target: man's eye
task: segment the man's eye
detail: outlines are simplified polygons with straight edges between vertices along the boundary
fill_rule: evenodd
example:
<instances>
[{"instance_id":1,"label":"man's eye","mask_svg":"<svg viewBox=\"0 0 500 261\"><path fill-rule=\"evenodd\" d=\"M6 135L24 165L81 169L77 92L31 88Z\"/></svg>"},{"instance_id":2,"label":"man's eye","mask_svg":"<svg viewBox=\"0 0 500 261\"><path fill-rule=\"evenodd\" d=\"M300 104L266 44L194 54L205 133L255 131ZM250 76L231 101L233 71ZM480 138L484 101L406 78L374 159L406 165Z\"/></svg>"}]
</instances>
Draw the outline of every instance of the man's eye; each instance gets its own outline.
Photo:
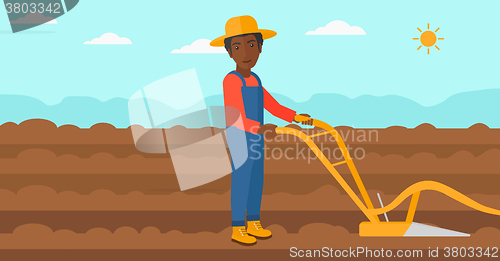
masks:
<instances>
[{"instance_id":1,"label":"man's eye","mask_svg":"<svg viewBox=\"0 0 500 261\"><path fill-rule=\"evenodd\" d=\"M253 47L255 45L252 43L251 42L250 47Z\"/></svg>"},{"instance_id":2,"label":"man's eye","mask_svg":"<svg viewBox=\"0 0 500 261\"><path fill-rule=\"evenodd\" d=\"M235 50L238 50L240 48L237 46L235 46Z\"/></svg>"}]
</instances>

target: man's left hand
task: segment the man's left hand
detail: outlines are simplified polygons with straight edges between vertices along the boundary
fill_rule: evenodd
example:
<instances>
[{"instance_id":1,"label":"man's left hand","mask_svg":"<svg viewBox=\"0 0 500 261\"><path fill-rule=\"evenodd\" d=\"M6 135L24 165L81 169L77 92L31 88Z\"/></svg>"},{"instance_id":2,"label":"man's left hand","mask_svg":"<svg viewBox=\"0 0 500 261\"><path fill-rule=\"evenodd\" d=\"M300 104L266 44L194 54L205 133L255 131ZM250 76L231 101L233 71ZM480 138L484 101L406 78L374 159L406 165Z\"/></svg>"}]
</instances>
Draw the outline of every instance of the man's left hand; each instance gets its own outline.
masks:
<instances>
[{"instance_id":1,"label":"man's left hand","mask_svg":"<svg viewBox=\"0 0 500 261\"><path fill-rule=\"evenodd\" d=\"M270 124L266 124L264 125L260 125L258 130L257 133L260 134L264 135L265 139L268 140L274 139L277 135L275 130L277 126L278 125Z\"/></svg>"}]
</instances>

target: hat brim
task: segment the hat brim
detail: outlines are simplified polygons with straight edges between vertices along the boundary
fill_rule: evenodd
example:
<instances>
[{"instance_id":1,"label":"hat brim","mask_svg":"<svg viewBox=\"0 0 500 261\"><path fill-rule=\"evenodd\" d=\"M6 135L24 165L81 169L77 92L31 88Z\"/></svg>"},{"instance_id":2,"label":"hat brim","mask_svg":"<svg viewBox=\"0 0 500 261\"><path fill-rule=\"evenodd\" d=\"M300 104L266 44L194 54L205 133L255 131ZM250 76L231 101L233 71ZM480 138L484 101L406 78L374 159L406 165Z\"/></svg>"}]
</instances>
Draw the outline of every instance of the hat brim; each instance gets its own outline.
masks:
<instances>
[{"instance_id":1,"label":"hat brim","mask_svg":"<svg viewBox=\"0 0 500 261\"><path fill-rule=\"evenodd\" d=\"M224 41L227 38L237 36L243 34L236 34L234 35L224 35L215 39L209 43L211 44L209 45L216 47L221 47L225 46ZM259 30L252 32L242 33L244 34L257 33L261 33L263 37L263 40L265 40L273 37L277 35L278 34L274 31L265 29L259 29Z\"/></svg>"}]
</instances>

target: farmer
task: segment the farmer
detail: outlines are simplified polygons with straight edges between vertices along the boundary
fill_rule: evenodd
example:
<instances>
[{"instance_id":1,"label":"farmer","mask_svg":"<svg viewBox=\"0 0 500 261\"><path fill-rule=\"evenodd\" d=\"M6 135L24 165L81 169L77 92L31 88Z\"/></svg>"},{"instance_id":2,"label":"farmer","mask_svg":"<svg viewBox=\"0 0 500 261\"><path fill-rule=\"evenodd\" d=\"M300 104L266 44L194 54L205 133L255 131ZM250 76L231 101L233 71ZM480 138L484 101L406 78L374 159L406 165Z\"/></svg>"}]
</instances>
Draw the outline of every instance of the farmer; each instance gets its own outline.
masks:
<instances>
[{"instance_id":1,"label":"farmer","mask_svg":"<svg viewBox=\"0 0 500 261\"><path fill-rule=\"evenodd\" d=\"M236 63L236 70L230 72L224 79L223 84L224 102L225 106L228 144L231 155L232 174L231 179L231 204L233 233L232 240L245 245L256 244L256 238L268 238L272 235L271 231L263 228L260 221L260 211L263 188L264 161L263 122L263 112L264 108L274 115L288 122L295 121L296 112L281 105L263 87L260 79L251 69L255 66L262 50L263 41L275 36L277 32L258 28L257 23L252 16L241 16L229 19L225 27L226 34L212 41L209 45L220 47L224 46L230 56ZM301 123L312 125L312 119ZM247 223L248 230L245 227L245 216Z\"/></svg>"}]
</instances>

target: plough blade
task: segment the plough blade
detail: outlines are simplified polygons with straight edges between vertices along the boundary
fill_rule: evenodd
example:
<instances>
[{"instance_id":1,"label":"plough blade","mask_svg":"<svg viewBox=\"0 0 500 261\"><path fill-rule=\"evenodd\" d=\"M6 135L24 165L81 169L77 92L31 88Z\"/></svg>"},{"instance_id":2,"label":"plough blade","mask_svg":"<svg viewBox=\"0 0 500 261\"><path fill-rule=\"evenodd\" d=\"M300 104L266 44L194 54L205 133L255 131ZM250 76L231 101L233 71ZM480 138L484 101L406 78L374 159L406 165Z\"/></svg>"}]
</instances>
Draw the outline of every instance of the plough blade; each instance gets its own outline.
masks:
<instances>
[{"instance_id":1,"label":"plough blade","mask_svg":"<svg viewBox=\"0 0 500 261\"><path fill-rule=\"evenodd\" d=\"M468 234L460 232L442 228L423 224L419 223L413 222L408 229L404 235L404 237L470 237L470 234Z\"/></svg>"}]
</instances>

